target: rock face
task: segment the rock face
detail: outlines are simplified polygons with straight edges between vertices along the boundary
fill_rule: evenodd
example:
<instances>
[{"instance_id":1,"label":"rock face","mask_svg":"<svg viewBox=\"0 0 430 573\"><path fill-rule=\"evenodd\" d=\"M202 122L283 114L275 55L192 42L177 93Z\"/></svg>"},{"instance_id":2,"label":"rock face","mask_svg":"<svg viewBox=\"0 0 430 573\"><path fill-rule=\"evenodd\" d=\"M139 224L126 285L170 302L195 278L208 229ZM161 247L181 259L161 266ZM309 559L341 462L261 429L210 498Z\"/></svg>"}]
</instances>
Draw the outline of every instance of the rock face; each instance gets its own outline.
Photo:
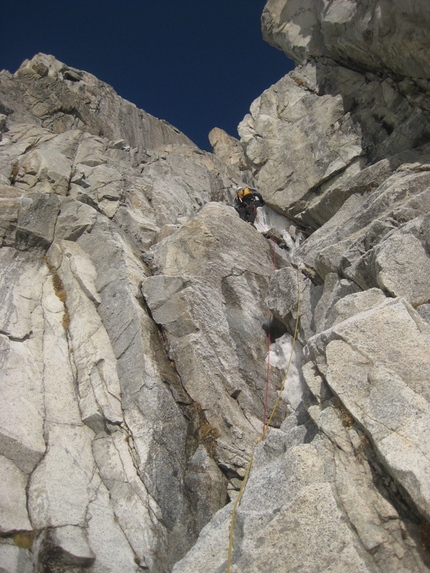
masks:
<instances>
[{"instance_id":1,"label":"rock face","mask_svg":"<svg viewBox=\"0 0 430 573\"><path fill-rule=\"evenodd\" d=\"M238 140L228 134L223 130L219 128L213 128L208 135L209 140L213 153L223 162L236 167L242 171L246 172L244 174L245 178L249 172L246 163L242 146Z\"/></svg>"},{"instance_id":2,"label":"rock face","mask_svg":"<svg viewBox=\"0 0 430 573\"><path fill-rule=\"evenodd\" d=\"M430 16L430 8L426 0L420 0L407 4L401 1L371 0L365 3L357 3L352 0L305 0L299 4L291 0L268 0L263 13L263 34L266 40L282 50L298 63L302 64L310 59L327 56L343 64L351 65L380 72L390 71L403 76L426 79L430 76L430 69L426 53L430 39L430 34L426 26Z\"/></svg>"},{"instance_id":3,"label":"rock face","mask_svg":"<svg viewBox=\"0 0 430 573\"><path fill-rule=\"evenodd\" d=\"M235 515L230 572L425 573L430 568L429 409L430 346L430 163L428 37L430 18L426 3L323 1L269 0L263 14L263 35L300 65L256 100L239 128L241 142L214 128L210 136L214 154L204 153L175 128L135 108L94 77L40 53L14 73L0 72L0 389L0 571L10 573L138 573L219 573L226 570L233 503L254 452L250 473ZM241 220L231 206L235 187L246 184L256 185L269 205L258 211L257 230ZM283 381L297 318L298 343L279 404L264 442L260 442L266 393L270 411Z\"/></svg>"},{"instance_id":4,"label":"rock face","mask_svg":"<svg viewBox=\"0 0 430 573\"><path fill-rule=\"evenodd\" d=\"M0 454L2 475L0 565L3 571L76 571L84 568L95 572L168 571L196 539L198 532L227 501L228 478L240 473L252 448L251 439L261 426L258 416L264 386L252 370L264 370L265 352L260 307L251 321L258 350L252 348L246 372L231 373L231 380L223 379L231 362L220 360L219 393L231 406L230 417L225 422L210 409L221 406L207 388L194 392L191 371L198 368L197 361L176 349L153 306L163 296L149 267L142 257L161 237L179 233L190 250L201 230L193 217L209 201L230 202L230 188L242 184L241 175L208 153L202 152L180 132L120 99L112 89L88 74L68 68L50 56L38 55L15 73L1 72L0 99L4 118L0 145L1 185L1 377ZM218 330L208 326L220 309L211 309L212 294L220 297L217 305L232 304L222 288L236 301L249 282L254 286L254 297L262 299L272 271L270 247L260 235L240 221L231 206L217 212L218 202L207 214L215 228L221 216L224 228L214 229L213 245L224 242L226 262L206 300L203 285L200 321L215 339L224 335L226 351L232 338L227 320ZM194 322L194 294L200 287L201 260L196 258L196 268L166 267L165 289L175 280L189 284L188 294L176 288L183 298L185 316L178 312L176 328L184 333L183 345L194 348L185 335L199 329ZM228 450L229 442L217 453L217 438L225 434L229 440L235 416L242 416L244 428L234 433L235 449ZM252 236L248 254L241 253L241 244L232 245L231 223ZM213 266L222 251L203 247L199 255L211 257ZM209 383L212 364L200 355ZM204 352L209 341L204 337L193 346ZM261 252L258 264L252 261L251 248ZM248 390L251 377L259 388ZM245 310L238 307L239 322ZM236 285L234 273L240 268Z\"/></svg>"},{"instance_id":5,"label":"rock face","mask_svg":"<svg viewBox=\"0 0 430 573\"><path fill-rule=\"evenodd\" d=\"M298 245L286 240L293 266L302 270L306 278L299 285L301 305L298 337L304 345L302 402L289 401L295 411L257 447L246 487L235 516L231 572L284 571L425 572L430 567L428 476L429 447L425 436L429 421L429 356L428 285L430 254L428 238L430 141L429 126L429 68L424 53L430 47L428 3L416 2L413 7L385 2L335 2L269 0L263 13L263 35L295 61L299 66L258 98L239 127L245 157L267 204L302 229L307 238ZM217 572L226 570L232 509L230 504L216 514L186 557L174 566L174 573ZM277 319L292 332L297 311L298 288L292 269L287 265L273 274L265 300Z\"/></svg>"},{"instance_id":6,"label":"rock face","mask_svg":"<svg viewBox=\"0 0 430 573\"><path fill-rule=\"evenodd\" d=\"M250 112L238 128L248 161L269 204L315 230L335 214L344 201L353 193L357 194L378 186L403 164L426 161L419 149L429 140L430 105L428 96L430 71L425 53L430 43L430 36L426 24L430 17L428 2L414 2L412 6L378 0L360 4L349 0L295 2L280 0L269 0L263 12L263 31L266 38L299 64L297 68L265 92L252 104ZM364 179L360 172L371 165L380 172ZM349 183L355 174L360 189ZM416 148L416 155L408 158L404 154ZM378 167L374 164L390 158Z\"/></svg>"}]
</instances>

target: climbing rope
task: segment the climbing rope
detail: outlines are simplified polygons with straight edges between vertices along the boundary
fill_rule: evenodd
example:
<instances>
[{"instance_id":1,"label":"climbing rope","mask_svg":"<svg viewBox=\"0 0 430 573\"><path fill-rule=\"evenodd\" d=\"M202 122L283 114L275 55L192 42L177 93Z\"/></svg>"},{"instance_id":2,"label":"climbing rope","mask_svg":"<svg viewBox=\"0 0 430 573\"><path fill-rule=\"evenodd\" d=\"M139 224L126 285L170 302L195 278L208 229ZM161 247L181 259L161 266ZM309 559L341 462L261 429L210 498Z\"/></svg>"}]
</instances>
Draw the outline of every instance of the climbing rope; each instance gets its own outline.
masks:
<instances>
[{"instance_id":1,"label":"climbing rope","mask_svg":"<svg viewBox=\"0 0 430 573\"><path fill-rule=\"evenodd\" d=\"M300 273L297 268L298 299L297 306L297 313L291 350L287 368L278 395L267 423L264 425L262 434L256 445L257 445L263 441L281 399L289 372L292 361L296 339L297 339L300 313L301 302ZM233 547L234 526L236 511L243 493L251 468L254 457L254 452L252 452L239 492L233 507L230 525L229 542L229 546L226 573L230 573L231 569L231 562ZM269 357L270 355L270 348L269 350Z\"/></svg>"},{"instance_id":2,"label":"climbing rope","mask_svg":"<svg viewBox=\"0 0 430 573\"><path fill-rule=\"evenodd\" d=\"M273 317L273 313L271 311L270 314L268 324L267 339L268 345L266 382L265 387L265 397L263 413L263 430L266 426L268 406L269 394L269 388L271 368L270 359L271 332L270 328ZM275 272L277 267L276 256L276 242L271 235L267 231L267 235L273 244L273 265Z\"/></svg>"},{"instance_id":3,"label":"climbing rope","mask_svg":"<svg viewBox=\"0 0 430 573\"><path fill-rule=\"evenodd\" d=\"M267 419L268 402L269 396L269 388L271 368L270 359L270 350L271 340L270 325L273 315L271 311L269 321L269 326L267 336L268 347L267 370L266 376L265 393L265 397L263 413L263 429L266 427Z\"/></svg>"}]
</instances>

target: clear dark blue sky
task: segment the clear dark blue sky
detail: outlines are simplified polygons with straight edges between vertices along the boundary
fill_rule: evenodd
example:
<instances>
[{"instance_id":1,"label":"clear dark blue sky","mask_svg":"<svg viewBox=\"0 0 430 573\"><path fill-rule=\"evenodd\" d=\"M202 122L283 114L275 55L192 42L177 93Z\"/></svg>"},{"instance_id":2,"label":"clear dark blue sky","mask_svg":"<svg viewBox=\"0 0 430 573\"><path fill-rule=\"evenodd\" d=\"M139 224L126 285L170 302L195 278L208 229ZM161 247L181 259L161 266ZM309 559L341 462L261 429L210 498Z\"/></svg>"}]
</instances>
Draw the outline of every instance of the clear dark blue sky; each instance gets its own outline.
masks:
<instances>
[{"instance_id":1,"label":"clear dark blue sky","mask_svg":"<svg viewBox=\"0 0 430 573\"><path fill-rule=\"evenodd\" d=\"M260 20L266 0L1 0L0 68L14 72L24 60L40 52L48 53L70 66L87 71L113 86L120 95L156 117L166 120L182 131L203 149L210 149L206 134L214 127L220 127L237 137L237 125L247 113L253 100L292 69L293 65L284 54L263 41Z\"/></svg>"}]
</instances>

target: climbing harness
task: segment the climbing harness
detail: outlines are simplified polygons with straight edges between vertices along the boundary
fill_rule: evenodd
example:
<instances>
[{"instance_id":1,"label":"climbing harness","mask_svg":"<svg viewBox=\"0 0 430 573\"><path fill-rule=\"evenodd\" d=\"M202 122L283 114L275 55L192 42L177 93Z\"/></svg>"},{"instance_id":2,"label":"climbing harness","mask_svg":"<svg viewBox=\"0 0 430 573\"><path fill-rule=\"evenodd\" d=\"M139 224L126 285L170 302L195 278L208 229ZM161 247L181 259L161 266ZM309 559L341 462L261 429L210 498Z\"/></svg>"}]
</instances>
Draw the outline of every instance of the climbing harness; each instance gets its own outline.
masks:
<instances>
[{"instance_id":1,"label":"climbing harness","mask_svg":"<svg viewBox=\"0 0 430 573\"><path fill-rule=\"evenodd\" d=\"M298 333L298 329L300 313L301 299L301 294L300 273L297 268L298 297L296 321L291 350L289 359L285 374L278 395L267 423L264 425L262 434L256 445L264 441L265 436L279 404L288 376L294 352L294 348ZM236 511L243 493L250 472L254 457L254 452L252 452L239 492L233 507L230 525L229 542L229 546L226 573L230 573L231 569L231 562L233 547L234 526ZM267 382L266 383L266 396L268 395Z\"/></svg>"}]
</instances>

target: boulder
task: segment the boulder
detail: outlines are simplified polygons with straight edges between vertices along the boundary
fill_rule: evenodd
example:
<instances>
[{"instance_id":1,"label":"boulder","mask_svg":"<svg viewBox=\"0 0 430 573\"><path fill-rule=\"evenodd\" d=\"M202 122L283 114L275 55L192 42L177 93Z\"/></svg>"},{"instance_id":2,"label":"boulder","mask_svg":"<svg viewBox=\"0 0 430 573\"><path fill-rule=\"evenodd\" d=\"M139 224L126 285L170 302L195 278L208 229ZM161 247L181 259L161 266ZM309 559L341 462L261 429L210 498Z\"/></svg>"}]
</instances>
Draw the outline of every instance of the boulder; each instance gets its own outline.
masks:
<instances>
[{"instance_id":1,"label":"boulder","mask_svg":"<svg viewBox=\"0 0 430 573\"><path fill-rule=\"evenodd\" d=\"M310 190L317 187L334 175L344 170L358 159L362 155L360 126L345 114L342 96L318 95L300 85L290 76L286 76L265 92L252 104L249 115L243 120L238 129L248 162L252 165L257 181L266 202L280 212L288 213L291 207L302 202ZM330 131L332 138L324 137ZM277 141L282 141L282 145L278 145Z\"/></svg>"},{"instance_id":2,"label":"boulder","mask_svg":"<svg viewBox=\"0 0 430 573\"><path fill-rule=\"evenodd\" d=\"M208 135L209 140L213 153L222 161L229 165L231 165L243 170L247 169L243 150L238 140L228 134L223 130L219 128L213 128Z\"/></svg>"},{"instance_id":3,"label":"boulder","mask_svg":"<svg viewBox=\"0 0 430 573\"><path fill-rule=\"evenodd\" d=\"M30 247L37 247L44 249L49 247L53 239L56 220L59 212L60 200L57 195L51 194L43 194L35 193L24 197L20 201L16 231L16 244L19 249L24 250Z\"/></svg>"},{"instance_id":4,"label":"boulder","mask_svg":"<svg viewBox=\"0 0 430 573\"><path fill-rule=\"evenodd\" d=\"M50 148L48 149L35 149L22 156L16 164L16 169L17 173L14 177L14 183L18 188L29 189L37 188L37 191L41 193L54 193L65 196L69 189L69 183L71 175L71 162L59 150Z\"/></svg>"},{"instance_id":5,"label":"boulder","mask_svg":"<svg viewBox=\"0 0 430 573\"><path fill-rule=\"evenodd\" d=\"M291 72L266 91L251 105L250 112L238 127L246 158L266 202L276 210L315 230L334 216L345 201L354 193L361 193L384 180L384 172L392 172L403 162L407 163L407 151L429 140L429 111L414 103L414 98L397 90L393 80L375 75L364 75L345 67L335 66L331 60L320 59L309 63L301 69ZM393 156L393 162L380 163L377 168L373 164ZM361 175L363 168L370 169Z\"/></svg>"},{"instance_id":6,"label":"boulder","mask_svg":"<svg viewBox=\"0 0 430 573\"><path fill-rule=\"evenodd\" d=\"M351 195L328 222L319 230L315 231L296 253L310 267L315 269L323 279L330 272L341 272L347 277L357 283L362 288L381 287L376 278L379 272L378 265L375 261L379 253L385 267L388 263L383 254L391 241L404 241L394 238L396 231L403 237L408 234L414 235L418 240L412 238L407 240L413 243L422 262L426 260L425 239L420 230L424 222L428 206L428 173L405 165L399 167L382 183L378 185L379 177L376 171L374 188L362 194L358 192ZM427 151L419 153L421 167L426 160ZM368 178L373 177L369 171Z\"/></svg>"},{"instance_id":7,"label":"boulder","mask_svg":"<svg viewBox=\"0 0 430 573\"><path fill-rule=\"evenodd\" d=\"M426 278L430 273L430 259L420 241L411 234L395 234L377 250L375 263L377 275L376 280L379 287L394 296L403 297L414 306L418 306L430 300L430 286Z\"/></svg>"}]
</instances>

